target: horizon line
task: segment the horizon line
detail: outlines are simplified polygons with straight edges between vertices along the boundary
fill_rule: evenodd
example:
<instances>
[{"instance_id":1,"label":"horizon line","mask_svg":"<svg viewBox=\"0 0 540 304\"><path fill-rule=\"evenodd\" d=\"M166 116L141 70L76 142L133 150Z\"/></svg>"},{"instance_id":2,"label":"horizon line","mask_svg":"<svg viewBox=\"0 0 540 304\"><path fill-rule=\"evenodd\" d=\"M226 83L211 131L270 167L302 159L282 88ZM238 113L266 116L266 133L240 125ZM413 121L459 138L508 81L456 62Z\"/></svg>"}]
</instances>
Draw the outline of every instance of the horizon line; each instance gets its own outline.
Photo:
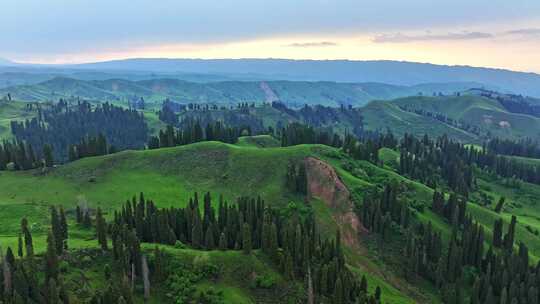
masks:
<instances>
[{"instance_id":1,"label":"horizon line","mask_svg":"<svg viewBox=\"0 0 540 304\"><path fill-rule=\"evenodd\" d=\"M466 64L447 64L427 62L395 59L369 59L367 60L342 58L344 59L302 59L294 58L272 57L248 57L234 58L218 57L212 58L190 57L127 57L93 61L88 61L77 63L41 63L21 61L12 60L4 57L0 57L0 67L2 66L1 61L3 60L14 65L6 65L3 67L13 67L19 65L34 66L61 67L78 66L105 63L126 61L145 60L183 60L206 61L225 61L258 60L265 61L263 60L306 62L384 62L407 63L462 68L473 68L493 70L514 72L517 73L534 74L540 76L540 71L534 71L518 70L504 67L484 66L477 66Z\"/></svg>"}]
</instances>

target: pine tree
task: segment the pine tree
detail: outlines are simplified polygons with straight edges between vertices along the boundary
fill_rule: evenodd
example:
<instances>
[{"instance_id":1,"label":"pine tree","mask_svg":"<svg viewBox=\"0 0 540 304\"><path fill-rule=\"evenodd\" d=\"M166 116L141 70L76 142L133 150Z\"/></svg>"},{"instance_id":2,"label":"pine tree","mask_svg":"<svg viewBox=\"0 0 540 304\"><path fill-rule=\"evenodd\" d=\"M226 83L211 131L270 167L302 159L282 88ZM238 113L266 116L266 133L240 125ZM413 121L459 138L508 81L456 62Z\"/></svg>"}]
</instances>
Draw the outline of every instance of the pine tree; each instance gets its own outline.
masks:
<instances>
[{"instance_id":1,"label":"pine tree","mask_svg":"<svg viewBox=\"0 0 540 304\"><path fill-rule=\"evenodd\" d=\"M159 282L163 279L164 275L163 255L159 248L159 247L156 246L154 250L154 279L158 282Z\"/></svg>"},{"instance_id":2,"label":"pine tree","mask_svg":"<svg viewBox=\"0 0 540 304\"><path fill-rule=\"evenodd\" d=\"M500 213L502 211L505 201L505 197L503 196L501 196L495 208L495 212L498 213Z\"/></svg>"},{"instance_id":3,"label":"pine tree","mask_svg":"<svg viewBox=\"0 0 540 304\"><path fill-rule=\"evenodd\" d=\"M53 206L50 208L51 212L51 227L55 242L57 255L61 255L63 252L64 247L63 243L64 233L63 234L61 223L57 209Z\"/></svg>"},{"instance_id":4,"label":"pine tree","mask_svg":"<svg viewBox=\"0 0 540 304\"><path fill-rule=\"evenodd\" d=\"M503 220L501 219L497 219L499 220L495 220L494 224L493 235L493 246L497 248L500 248L502 244L503 224Z\"/></svg>"},{"instance_id":5,"label":"pine tree","mask_svg":"<svg viewBox=\"0 0 540 304\"><path fill-rule=\"evenodd\" d=\"M49 168L52 167L53 167L54 163L52 147L50 145L46 144L43 147L44 162L44 166Z\"/></svg>"},{"instance_id":6,"label":"pine tree","mask_svg":"<svg viewBox=\"0 0 540 304\"><path fill-rule=\"evenodd\" d=\"M341 277L338 277L338 278L335 283L333 299L335 304L345 304L346 302L346 300L344 294L343 285Z\"/></svg>"},{"instance_id":7,"label":"pine tree","mask_svg":"<svg viewBox=\"0 0 540 304\"><path fill-rule=\"evenodd\" d=\"M77 205L76 208L76 221L78 224L82 223L83 219L83 217L81 209L79 205Z\"/></svg>"},{"instance_id":8,"label":"pine tree","mask_svg":"<svg viewBox=\"0 0 540 304\"><path fill-rule=\"evenodd\" d=\"M64 210L64 209L61 205L60 210L59 218L60 224L61 234L63 246L63 249L66 250L68 249L68 226L66 216Z\"/></svg>"},{"instance_id":9,"label":"pine tree","mask_svg":"<svg viewBox=\"0 0 540 304\"><path fill-rule=\"evenodd\" d=\"M508 228L508 231L504 238L504 247L508 250L512 250L514 244L515 230L517 219L515 215L512 215L511 222Z\"/></svg>"},{"instance_id":10,"label":"pine tree","mask_svg":"<svg viewBox=\"0 0 540 304\"><path fill-rule=\"evenodd\" d=\"M244 223L243 227L242 240L242 247L244 254L251 254L252 246L251 228L250 227L248 223Z\"/></svg>"},{"instance_id":11,"label":"pine tree","mask_svg":"<svg viewBox=\"0 0 540 304\"><path fill-rule=\"evenodd\" d=\"M58 264L57 247L54 234L50 229L47 239L47 249L45 259L45 266L46 282L52 279L55 280L58 278Z\"/></svg>"},{"instance_id":12,"label":"pine tree","mask_svg":"<svg viewBox=\"0 0 540 304\"><path fill-rule=\"evenodd\" d=\"M28 222L26 218L21 219L21 230L24 236L24 240L26 252L26 256L28 257L32 257L34 253L33 246L33 242L32 238L31 233L28 227Z\"/></svg>"},{"instance_id":13,"label":"pine tree","mask_svg":"<svg viewBox=\"0 0 540 304\"><path fill-rule=\"evenodd\" d=\"M104 218L103 217L102 213L101 208L98 207L96 215L96 230L97 234L98 242L102 250L106 251L107 249L108 251L107 232L106 223Z\"/></svg>"},{"instance_id":14,"label":"pine tree","mask_svg":"<svg viewBox=\"0 0 540 304\"><path fill-rule=\"evenodd\" d=\"M219 239L219 249L222 250L226 250L228 249L227 240L226 236L224 232L222 232Z\"/></svg>"},{"instance_id":15,"label":"pine tree","mask_svg":"<svg viewBox=\"0 0 540 304\"><path fill-rule=\"evenodd\" d=\"M47 291L48 295L48 299L47 303L50 304L60 304L60 298L58 288L56 282L57 281L53 278L50 278L48 281L48 287Z\"/></svg>"},{"instance_id":16,"label":"pine tree","mask_svg":"<svg viewBox=\"0 0 540 304\"><path fill-rule=\"evenodd\" d=\"M19 233L18 238L18 257L21 258L23 257L23 242L22 238L21 233Z\"/></svg>"},{"instance_id":17,"label":"pine tree","mask_svg":"<svg viewBox=\"0 0 540 304\"><path fill-rule=\"evenodd\" d=\"M215 247L214 235L213 230L213 224L211 224L208 228L205 235L205 248L208 250L213 250Z\"/></svg>"},{"instance_id":18,"label":"pine tree","mask_svg":"<svg viewBox=\"0 0 540 304\"><path fill-rule=\"evenodd\" d=\"M90 228L92 224L91 221L90 210L86 209L83 213L83 219L82 223L85 228Z\"/></svg>"},{"instance_id":19,"label":"pine tree","mask_svg":"<svg viewBox=\"0 0 540 304\"><path fill-rule=\"evenodd\" d=\"M193 218L194 221L191 235L192 239L192 246L197 249L202 247L203 243L203 236L202 225L200 217L197 210L194 211L195 215Z\"/></svg>"},{"instance_id":20,"label":"pine tree","mask_svg":"<svg viewBox=\"0 0 540 304\"><path fill-rule=\"evenodd\" d=\"M278 249L279 251L278 237L277 226L273 222L270 227L270 240L269 245L270 255L276 262L278 259Z\"/></svg>"}]
</instances>

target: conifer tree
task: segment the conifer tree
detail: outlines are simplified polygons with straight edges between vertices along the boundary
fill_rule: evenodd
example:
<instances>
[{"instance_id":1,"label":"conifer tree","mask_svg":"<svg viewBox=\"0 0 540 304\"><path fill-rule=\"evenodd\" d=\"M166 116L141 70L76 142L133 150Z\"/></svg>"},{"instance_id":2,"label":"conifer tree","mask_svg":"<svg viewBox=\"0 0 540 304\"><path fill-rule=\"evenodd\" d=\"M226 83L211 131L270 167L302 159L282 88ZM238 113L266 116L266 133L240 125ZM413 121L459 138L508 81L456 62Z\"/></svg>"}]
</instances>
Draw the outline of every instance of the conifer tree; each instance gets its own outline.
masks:
<instances>
[{"instance_id":1,"label":"conifer tree","mask_svg":"<svg viewBox=\"0 0 540 304\"><path fill-rule=\"evenodd\" d=\"M497 248L500 248L502 244L503 223L503 222L502 218L497 220L496 219L494 223L493 236L493 246Z\"/></svg>"},{"instance_id":2,"label":"conifer tree","mask_svg":"<svg viewBox=\"0 0 540 304\"><path fill-rule=\"evenodd\" d=\"M97 207L96 220L96 230L97 234L98 242L102 250L106 251L107 249L108 251L107 234L106 230L107 231L105 219L103 217L102 213L101 208Z\"/></svg>"},{"instance_id":3,"label":"conifer tree","mask_svg":"<svg viewBox=\"0 0 540 304\"><path fill-rule=\"evenodd\" d=\"M68 248L68 226L66 216L64 210L64 209L61 205L60 207L60 212L59 217L61 233L62 241L63 245L63 249L67 250Z\"/></svg>"},{"instance_id":4,"label":"conifer tree","mask_svg":"<svg viewBox=\"0 0 540 304\"><path fill-rule=\"evenodd\" d=\"M82 223L85 228L90 228L91 226L91 221L90 210L86 209L83 213L83 219Z\"/></svg>"},{"instance_id":5,"label":"conifer tree","mask_svg":"<svg viewBox=\"0 0 540 304\"><path fill-rule=\"evenodd\" d=\"M23 257L23 242L22 238L21 233L19 233L18 238L18 257L21 258Z\"/></svg>"},{"instance_id":6,"label":"conifer tree","mask_svg":"<svg viewBox=\"0 0 540 304\"><path fill-rule=\"evenodd\" d=\"M52 147L50 145L46 144L43 147L44 162L44 166L50 168L48 167L53 167L54 163Z\"/></svg>"},{"instance_id":7,"label":"conifer tree","mask_svg":"<svg viewBox=\"0 0 540 304\"><path fill-rule=\"evenodd\" d=\"M48 287L47 291L48 295L48 299L47 303L50 304L60 304L60 297L57 284L56 285L56 281L54 278L50 278L48 281Z\"/></svg>"},{"instance_id":8,"label":"conifer tree","mask_svg":"<svg viewBox=\"0 0 540 304\"><path fill-rule=\"evenodd\" d=\"M203 244L203 236L202 225L200 217L197 210L194 211L193 222L193 226L191 235L192 239L192 246L195 248L201 248Z\"/></svg>"},{"instance_id":9,"label":"conifer tree","mask_svg":"<svg viewBox=\"0 0 540 304\"><path fill-rule=\"evenodd\" d=\"M47 282L52 279L55 280L58 278L58 264L57 247L54 234L50 229L47 239L47 249L45 259L45 273Z\"/></svg>"},{"instance_id":10,"label":"conifer tree","mask_svg":"<svg viewBox=\"0 0 540 304\"><path fill-rule=\"evenodd\" d=\"M252 246L252 242L251 229L248 223L244 223L243 227L242 240L242 247L244 254L251 254Z\"/></svg>"},{"instance_id":11,"label":"conifer tree","mask_svg":"<svg viewBox=\"0 0 540 304\"><path fill-rule=\"evenodd\" d=\"M205 248L208 250L213 250L215 247L214 235L213 228L213 224L208 227L208 228L205 235Z\"/></svg>"},{"instance_id":12,"label":"conifer tree","mask_svg":"<svg viewBox=\"0 0 540 304\"><path fill-rule=\"evenodd\" d=\"M83 219L83 217L81 209L79 205L77 205L76 208L76 221L78 224L82 223Z\"/></svg>"},{"instance_id":13,"label":"conifer tree","mask_svg":"<svg viewBox=\"0 0 540 304\"><path fill-rule=\"evenodd\" d=\"M160 249L156 246L154 250L154 279L158 282L159 282L163 279L164 275L164 266L163 255Z\"/></svg>"},{"instance_id":14,"label":"conifer tree","mask_svg":"<svg viewBox=\"0 0 540 304\"><path fill-rule=\"evenodd\" d=\"M28 222L26 218L21 219L21 230L24 236L24 239L26 254L27 257L32 257L34 253L33 246L33 242L32 238L31 233L28 227Z\"/></svg>"},{"instance_id":15,"label":"conifer tree","mask_svg":"<svg viewBox=\"0 0 540 304\"><path fill-rule=\"evenodd\" d=\"M220 235L219 242L219 249L222 250L227 250L228 244L227 246L227 241L226 236L224 232L223 231Z\"/></svg>"},{"instance_id":16,"label":"conifer tree","mask_svg":"<svg viewBox=\"0 0 540 304\"><path fill-rule=\"evenodd\" d=\"M495 212L498 213L500 213L502 211L505 201L505 197L503 196L501 196L495 208Z\"/></svg>"},{"instance_id":17,"label":"conifer tree","mask_svg":"<svg viewBox=\"0 0 540 304\"><path fill-rule=\"evenodd\" d=\"M57 255L61 255L63 253L64 245L63 246L64 235L59 216L57 209L53 206L50 208L51 212L51 226L52 232L54 236L54 243L55 241Z\"/></svg>"}]
</instances>

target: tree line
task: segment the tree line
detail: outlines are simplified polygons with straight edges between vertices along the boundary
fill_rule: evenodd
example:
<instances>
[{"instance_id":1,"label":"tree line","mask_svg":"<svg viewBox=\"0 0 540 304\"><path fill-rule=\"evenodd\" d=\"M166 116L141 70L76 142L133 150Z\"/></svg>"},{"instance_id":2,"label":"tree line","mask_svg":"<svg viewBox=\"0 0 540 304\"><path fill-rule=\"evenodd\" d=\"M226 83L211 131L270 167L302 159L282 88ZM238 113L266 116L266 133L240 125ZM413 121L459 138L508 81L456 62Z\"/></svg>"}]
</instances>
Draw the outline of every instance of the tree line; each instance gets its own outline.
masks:
<instances>
[{"instance_id":1,"label":"tree line","mask_svg":"<svg viewBox=\"0 0 540 304\"><path fill-rule=\"evenodd\" d=\"M71 147L78 144L86 138L95 138L104 137L110 146L114 146L117 150L130 149L142 149L147 141L148 128L143 115L135 110L129 110L106 103L93 108L89 102L79 102L75 105L71 105L62 100L47 109L39 108L37 117L23 122L11 121L11 130L17 140L33 147L34 151L42 151L45 145L49 145L52 149L56 160L63 162L68 161Z\"/></svg>"},{"instance_id":2,"label":"tree line","mask_svg":"<svg viewBox=\"0 0 540 304\"><path fill-rule=\"evenodd\" d=\"M198 142L207 141L219 141L233 144L238 141L238 137L251 135L251 129L248 127L229 127L225 125L220 121L214 121L207 124L204 128L198 120L196 120L184 125L184 127L176 129L172 125L168 125L165 130L160 130L159 135L151 137L148 143L148 149L155 149L165 147L171 147L185 145Z\"/></svg>"},{"instance_id":3,"label":"tree line","mask_svg":"<svg viewBox=\"0 0 540 304\"><path fill-rule=\"evenodd\" d=\"M540 147L538 142L533 140L529 138L517 140L495 138L490 140L484 145L483 149L486 149L492 153L504 155L517 156L527 157L532 158L540 158Z\"/></svg>"}]
</instances>

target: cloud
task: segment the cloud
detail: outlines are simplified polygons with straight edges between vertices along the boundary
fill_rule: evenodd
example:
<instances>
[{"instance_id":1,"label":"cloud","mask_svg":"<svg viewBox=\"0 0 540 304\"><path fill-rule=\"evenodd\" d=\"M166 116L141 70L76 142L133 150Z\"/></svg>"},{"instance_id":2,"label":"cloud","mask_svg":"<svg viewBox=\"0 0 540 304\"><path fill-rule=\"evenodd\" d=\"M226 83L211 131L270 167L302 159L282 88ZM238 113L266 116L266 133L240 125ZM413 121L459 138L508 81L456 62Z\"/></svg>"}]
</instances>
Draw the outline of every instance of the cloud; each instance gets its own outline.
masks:
<instances>
[{"instance_id":1,"label":"cloud","mask_svg":"<svg viewBox=\"0 0 540 304\"><path fill-rule=\"evenodd\" d=\"M513 30L505 32L505 34L510 35L530 36L540 36L540 28L524 28L526 29L521 29Z\"/></svg>"},{"instance_id":2,"label":"cloud","mask_svg":"<svg viewBox=\"0 0 540 304\"><path fill-rule=\"evenodd\" d=\"M338 43L327 41L323 41L319 42L309 42L297 43L293 43L285 45L287 47L307 48L314 47L327 47L338 46Z\"/></svg>"},{"instance_id":3,"label":"cloud","mask_svg":"<svg viewBox=\"0 0 540 304\"><path fill-rule=\"evenodd\" d=\"M494 35L489 33L481 32L462 32L458 33L434 34L429 33L420 35L410 35L398 33L396 34L384 34L376 36L372 39L373 42L378 43L405 43L423 41L446 41L455 40L470 40L485 39L494 37Z\"/></svg>"}]
</instances>

